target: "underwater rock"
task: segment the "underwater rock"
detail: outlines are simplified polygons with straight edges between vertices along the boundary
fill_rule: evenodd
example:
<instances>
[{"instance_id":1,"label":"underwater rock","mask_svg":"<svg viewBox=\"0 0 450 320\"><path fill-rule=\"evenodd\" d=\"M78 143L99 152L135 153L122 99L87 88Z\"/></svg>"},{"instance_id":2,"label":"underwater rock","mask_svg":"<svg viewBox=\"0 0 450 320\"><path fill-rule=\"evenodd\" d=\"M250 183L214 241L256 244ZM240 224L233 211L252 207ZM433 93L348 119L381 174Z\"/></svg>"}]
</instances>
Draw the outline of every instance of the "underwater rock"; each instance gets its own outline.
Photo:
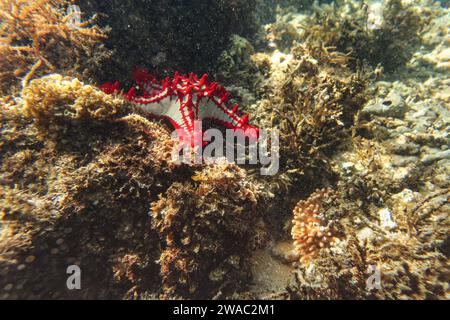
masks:
<instances>
[{"instance_id":1,"label":"underwater rock","mask_svg":"<svg viewBox=\"0 0 450 320\"><path fill-rule=\"evenodd\" d=\"M362 109L362 115L375 115L379 116L399 118L403 118L408 109L407 105L402 98L398 93L394 91L390 91L386 97L380 100L369 103Z\"/></svg>"},{"instance_id":2,"label":"underwater rock","mask_svg":"<svg viewBox=\"0 0 450 320\"><path fill-rule=\"evenodd\" d=\"M394 229L397 225L392 219L392 213L388 208L384 208L378 211L380 222L381 227L386 229L389 230Z\"/></svg>"},{"instance_id":3,"label":"underwater rock","mask_svg":"<svg viewBox=\"0 0 450 320\"><path fill-rule=\"evenodd\" d=\"M122 99L108 95L92 86L86 85L77 80L59 75L51 75L32 81L17 104L10 108L1 107L0 123L3 133L0 140L0 153L2 160L0 170L0 218L2 227L0 239L0 270L5 276L0 277L0 296L6 299L75 299L136 298L148 291L156 291L159 280L158 265L154 262L158 257L157 234L149 228L148 208L157 195L170 185L170 174L175 167L171 162L172 141L168 131L159 124L142 120L136 115L122 117L122 112L128 113ZM83 273L82 286L88 290L66 290L66 268L74 264L79 266Z\"/></svg>"},{"instance_id":4,"label":"underwater rock","mask_svg":"<svg viewBox=\"0 0 450 320\"><path fill-rule=\"evenodd\" d=\"M426 165L439 160L446 159L450 159L450 150L448 149L446 150L437 150L426 155L421 158L421 162Z\"/></svg>"}]
</instances>

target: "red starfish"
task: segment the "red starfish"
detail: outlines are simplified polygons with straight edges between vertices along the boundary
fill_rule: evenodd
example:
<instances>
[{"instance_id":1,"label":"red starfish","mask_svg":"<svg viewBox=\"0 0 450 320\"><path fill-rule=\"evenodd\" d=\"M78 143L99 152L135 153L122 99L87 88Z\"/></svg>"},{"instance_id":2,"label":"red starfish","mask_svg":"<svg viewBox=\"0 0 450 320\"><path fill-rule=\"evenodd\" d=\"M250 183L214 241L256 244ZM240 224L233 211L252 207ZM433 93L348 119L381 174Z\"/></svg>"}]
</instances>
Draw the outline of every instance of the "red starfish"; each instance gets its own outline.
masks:
<instances>
[{"instance_id":1,"label":"red starfish","mask_svg":"<svg viewBox=\"0 0 450 320\"><path fill-rule=\"evenodd\" d=\"M188 76L175 73L173 78L168 77L163 80L159 81L145 70L134 70L133 77L140 89L143 91L143 95L137 96L133 86L125 96L127 100L131 101L139 110L150 115L167 119L173 126L181 134L180 138L184 141L191 141L194 134L194 121L207 119L218 123L227 129L242 130L244 134L256 140L260 132L258 128L248 124L248 114L241 117L237 113L238 105L236 104L231 108L226 105L228 92L221 86L214 82L210 83L206 74L199 78L192 73ZM118 92L118 81L113 84L106 83L101 86L102 90L107 93L114 93Z\"/></svg>"}]
</instances>

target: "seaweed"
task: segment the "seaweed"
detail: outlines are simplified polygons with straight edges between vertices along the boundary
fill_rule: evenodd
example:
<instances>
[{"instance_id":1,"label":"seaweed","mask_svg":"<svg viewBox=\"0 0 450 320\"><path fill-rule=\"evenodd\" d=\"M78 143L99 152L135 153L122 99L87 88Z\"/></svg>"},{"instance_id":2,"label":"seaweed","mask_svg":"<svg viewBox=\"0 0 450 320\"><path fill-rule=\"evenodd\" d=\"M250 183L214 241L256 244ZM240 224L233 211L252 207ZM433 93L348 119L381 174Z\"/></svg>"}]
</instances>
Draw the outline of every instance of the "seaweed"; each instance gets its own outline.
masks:
<instances>
[{"instance_id":1,"label":"seaweed","mask_svg":"<svg viewBox=\"0 0 450 320\"><path fill-rule=\"evenodd\" d=\"M314 7L313 15L305 25L304 39L321 43L327 47L333 47L337 50L349 55L352 59L350 65L354 68L366 63L375 68L380 64L387 73L391 73L408 62L421 41L421 32L429 22L429 10L420 8L411 3L406 3L400 0L387 0L382 7L377 4L371 5L349 1L345 1Z\"/></svg>"},{"instance_id":2,"label":"seaweed","mask_svg":"<svg viewBox=\"0 0 450 320\"><path fill-rule=\"evenodd\" d=\"M268 126L276 128L280 131L280 172L272 182L280 187L292 185L297 181L314 181L312 188L320 182L317 177L324 179L333 179L334 174L329 162L331 155L337 151L337 147L351 137L356 115L363 106L368 97L366 89L368 77L363 70L352 72L346 64L348 59L345 55L308 42L296 45L292 50L293 59L289 63L269 98L262 100L260 107L271 118L262 120L268 122Z\"/></svg>"},{"instance_id":3,"label":"seaweed","mask_svg":"<svg viewBox=\"0 0 450 320\"><path fill-rule=\"evenodd\" d=\"M192 177L193 182L175 183L152 205L153 218L152 223L164 244L160 259L162 282L162 298L210 298L230 295L248 282L249 272L248 258L251 241L254 232L253 225L258 220L257 207L258 192L254 185L245 179L245 172L235 165L223 161L204 168Z\"/></svg>"},{"instance_id":4,"label":"seaweed","mask_svg":"<svg viewBox=\"0 0 450 320\"><path fill-rule=\"evenodd\" d=\"M57 0L42 0L38 1L22 0L1 0L0 5L0 54L2 58L0 62L0 93L12 93L19 88L13 89L21 84L22 88L26 86L29 80L36 76L46 74L58 70L75 71L87 66L81 61L93 56L99 49L99 41L106 37L105 32L93 24L93 19L82 21L77 26L73 26L68 22L72 15L65 10L73 1Z\"/></svg>"}]
</instances>

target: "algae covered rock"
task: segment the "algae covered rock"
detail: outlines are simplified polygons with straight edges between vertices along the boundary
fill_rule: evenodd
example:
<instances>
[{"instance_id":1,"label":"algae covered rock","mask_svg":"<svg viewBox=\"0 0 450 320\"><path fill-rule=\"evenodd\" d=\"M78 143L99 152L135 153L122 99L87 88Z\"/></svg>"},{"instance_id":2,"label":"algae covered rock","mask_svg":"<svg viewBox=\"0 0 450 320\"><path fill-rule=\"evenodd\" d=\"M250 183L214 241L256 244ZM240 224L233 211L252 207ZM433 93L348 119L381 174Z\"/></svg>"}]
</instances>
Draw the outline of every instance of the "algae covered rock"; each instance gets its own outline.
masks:
<instances>
[{"instance_id":1,"label":"algae covered rock","mask_svg":"<svg viewBox=\"0 0 450 320\"><path fill-rule=\"evenodd\" d=\"M239 288L238 282L245 282L249 280L248 258L251 240L254 230L253 226L257 220L257 189L245 177L245 173L235 165L224 162L208 166L194 175L191 182L173 184L152 206L153 220L152 224L164 243L160 259L163 288L162 298L182 297L187 298L211 298L219 294L232 293Z\"/></svg>"},{"instance_id":2,"label":"algae covered rock","mask_svg":"<svg viewBox=\"0 0 450 320\"><path fill-rule=\"evenodd\" d=\"M390 91L385 98L373 102L368 104L363 108L362 113L364 115L374 115L388 117L402 118L405 114L407 112L408 108L402 97L398 93L394 91Z\"/></svg>"},{"instance_id":3,"label":"algae covered rock","mask_svg":"<svg viewBox=\"0 0 450 320\"><path fill-rule=\"evenodd\" d=\"M172 152L177 143L162 124L150 121L135 113L117 96L104 94L101 90L72 78L55 74L31 81L16 103L2 107L1 126L5 133L0 141L2 163L0 173L0 219L1 223L0 248L1 296L6 299L25 298L143 298L161 291L162 297L211 297L223 289L230 294L244 286L239 279L250 278L246 260L247 249L242 243L252 244L252 224L257 218L258 189L246 178L245 170L227 162L211 165L190 166L175 164L172 160ZM82 290L71 291L65 286L69 266L78 266L82 271Z\"/></svg>"},{"instance_id":4,"label":"algae covered rock","mask_svg":"<svg viewBox=\"0 0 450 320\"><path fill-rule=\"evenodd\" d=\"M139 116L117 117L127 109L120 99L107 95L98 89L84 84L77 80L56 75L51 75L31 82L30 86L24 91L21 103L2 109L1 126L5 133L1 138L0 203L1 232L0 248L1 256L0 269L2 276L0 280L1 296L5 298L134 298L148 290L156 290L153 284L158 282L158 267L155 262L158 252L156 235L149 227L148 211L151 203L170 181L167 177L175 167L171 162L172 141L168 131L160 125L139 120ZM67 267L76 264L82 271L82 287L87 290L70 290L66 287Z\"/></svg>"},{"instance_id":5,"label":"algae covered rock","mask_svg":"<svg viewBox=\"0 0 450 320\"><path fill-rule=\"evenodd\" d=\"M334 46L339 52L347 53L356 59L351 63L355 67L362 63L367 63L375 67L379 64L389 73L404 65L412 58L414 51L421 44L421 33L429 21L430 11L427 7L423 7L412 3L400 0L385 0L381 6L376 2L361 5L359 2L349 1L335 2L313 8L313 14L309 20L305 37L314 41L324 42L326 46Z\"/></svg>"}]
</instances>

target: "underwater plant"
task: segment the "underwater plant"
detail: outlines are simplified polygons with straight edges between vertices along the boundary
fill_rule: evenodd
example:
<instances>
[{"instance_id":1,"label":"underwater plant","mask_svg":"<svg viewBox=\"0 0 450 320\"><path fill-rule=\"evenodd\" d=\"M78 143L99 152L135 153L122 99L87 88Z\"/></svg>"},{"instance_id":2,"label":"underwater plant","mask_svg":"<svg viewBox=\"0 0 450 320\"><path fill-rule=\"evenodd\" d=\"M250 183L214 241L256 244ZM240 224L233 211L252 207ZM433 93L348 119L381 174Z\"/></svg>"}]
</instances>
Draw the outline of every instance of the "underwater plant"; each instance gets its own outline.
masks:
<instances>
[{"instance_id":1,"label":"underwater plant","mask_svg":"<svg viewBox=\"0 0 450 320\"><path fill-rule=\"evenodd\" d=\"M2 58L0 62L0 93L12 93L12 87L17 86L21 80L21 88L25 87L29 80L36 76L52 72L65 70L69 71L79 68L82 60L91 57L99 44L100 40L106 38L105 32L93 24L94 18L84 21L80 21L79 25L73 26L68 22L72 17L67 8L73 2L64 0L42 0L38 1L28 0L0 0L0 54Z\"/></svg>"},{"instance_id":2,"label":"underwater plant","mask_svg":"<svg viewBox=\"0 0 450 320\"><path fill-rule=\"evenodd\" d=\"M375 68L379 64L389 73L402 66L410 59L421 40L421 32L429 21L429 10L401 0L387 0L383 3L367 4L345 0L313 7L313 14L305 26L304 38L310 41L321 43L327 47L332 47L352 58L349 62L355 68L359 65L366 63Z\"/></svg>"},{"instance_id":3,"label":"underwater plant","mask_svg":"<svg viewBox=\"0 0 450 320\"><path fill-rule=\"evenodd\" d=\"M367 75L361 70L357 72L352 72L347 65L348 57L338 52L331 51L322 46L307 42L303 44L296 45L292 50L293 59L289 63L286 70L278 81L269 98L261 100L260 107L269 117L265 122L269 122L268 126L272 126L279 129L280 135L281 174L272 183L286 186L300 179L304 181L311 179L318 183L317 176L330 178L333 174L329 164L329 158L337 148L346 138L350 137L356 114L361 110L367 98Z\"/></svg>"}]
</instances>

